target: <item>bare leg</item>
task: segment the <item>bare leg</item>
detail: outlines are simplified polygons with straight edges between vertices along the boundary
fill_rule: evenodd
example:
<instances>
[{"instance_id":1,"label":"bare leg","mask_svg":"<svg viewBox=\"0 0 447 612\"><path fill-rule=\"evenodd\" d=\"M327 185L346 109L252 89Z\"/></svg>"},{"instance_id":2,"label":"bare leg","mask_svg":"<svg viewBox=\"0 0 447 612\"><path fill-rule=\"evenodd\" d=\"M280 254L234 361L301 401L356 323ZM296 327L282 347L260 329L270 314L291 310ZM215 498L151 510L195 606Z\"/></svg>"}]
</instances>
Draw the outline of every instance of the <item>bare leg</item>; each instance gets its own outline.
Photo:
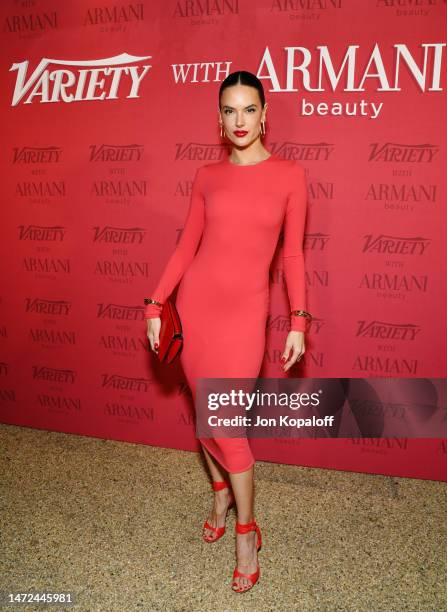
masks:
<instances>
[{"instance_id":1,"label":"bare leg","mask_svg":"<svg viewBox=\"0 0 447 612\"><path fill-rule=\"evenodd\" d=\"M229 489L227 488L214 492L214 505L208 520L209 524L215 527L221 527L225 525L225 520L229 503ZM211 475L213 481L229 480L227 473L207 450L202 444L202 447ZM213 531L209 529L204 529L204 535L211 538L215 535Z\"/></svg>"},{"instance_id":2,"label":"bare leg","mask_svg":"<svg viewBox=\"0 0 447 612\"><path fill-rule=\"evenodd\" d=\"M228 480L227 472L223 468L215 459L209 452L202 443L202 449L204 453L211 475L213 481L221 481L225 479Z\"/></svg>"},{"instance_id":3,"label":"bare leg","mask_svg":"<svg viewBox=\"0 0 447 612\"><path fill-rule=\"evenodd\" d=\"M254 465L249 470L239 473L231 473L229 474L236 501L238 522L241 523L247 523L252 521L254 517ZM252 531L245 534L240 534L236 533L236 546L237 566L240 571L247 574L255 572L257 567L256 532ZM235 580L236 586L232 588L237 590L247 588L251 583L245 578L236 576Z\"/></svg>"}]
</instances>

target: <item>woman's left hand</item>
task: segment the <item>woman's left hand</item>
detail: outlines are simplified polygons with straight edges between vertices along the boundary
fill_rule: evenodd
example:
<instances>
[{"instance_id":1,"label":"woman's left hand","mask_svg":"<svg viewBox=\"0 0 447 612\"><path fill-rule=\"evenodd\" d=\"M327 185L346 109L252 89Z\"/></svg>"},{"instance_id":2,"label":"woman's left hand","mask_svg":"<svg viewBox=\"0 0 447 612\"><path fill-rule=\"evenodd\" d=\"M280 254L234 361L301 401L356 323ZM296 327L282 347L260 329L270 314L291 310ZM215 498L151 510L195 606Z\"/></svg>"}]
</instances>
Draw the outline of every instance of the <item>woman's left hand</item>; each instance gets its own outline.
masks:
<instances>
[{"instance_id":1,"label":"woman's left hand","mask_svg":"<svg viewBox=\"0 0 447 612\"><path fill-rule=\"evenodd\" d=\"M300 360L305 351L304 332L300 331L290 331L288 334L285 345L285 349L280 361L283 363L283 370L286 371L295 363Z\"/></svg>"}]
</instances>

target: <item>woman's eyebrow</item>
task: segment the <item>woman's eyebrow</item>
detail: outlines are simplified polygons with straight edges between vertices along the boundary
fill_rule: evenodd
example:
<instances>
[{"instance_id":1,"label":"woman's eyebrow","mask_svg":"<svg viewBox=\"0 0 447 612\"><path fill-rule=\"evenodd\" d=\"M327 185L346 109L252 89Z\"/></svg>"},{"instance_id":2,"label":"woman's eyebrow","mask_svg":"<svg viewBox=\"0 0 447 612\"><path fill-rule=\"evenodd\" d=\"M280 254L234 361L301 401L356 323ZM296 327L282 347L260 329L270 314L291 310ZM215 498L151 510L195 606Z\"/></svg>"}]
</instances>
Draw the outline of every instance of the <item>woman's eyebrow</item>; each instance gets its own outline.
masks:
<instances>
[{"instance_id":1,"label":"woman's eyebrow","mask_svg":"<svg viewBox=\"0 0 447 612\"><path fill-rule=\"evenodd\" d=\"M256 104L252 103L254 104L251 104L245 107L246 109L252 107L256 107ZM223 105L223 108L235 109L234 108L228 105Z\"/></svg>"}]
</instances>

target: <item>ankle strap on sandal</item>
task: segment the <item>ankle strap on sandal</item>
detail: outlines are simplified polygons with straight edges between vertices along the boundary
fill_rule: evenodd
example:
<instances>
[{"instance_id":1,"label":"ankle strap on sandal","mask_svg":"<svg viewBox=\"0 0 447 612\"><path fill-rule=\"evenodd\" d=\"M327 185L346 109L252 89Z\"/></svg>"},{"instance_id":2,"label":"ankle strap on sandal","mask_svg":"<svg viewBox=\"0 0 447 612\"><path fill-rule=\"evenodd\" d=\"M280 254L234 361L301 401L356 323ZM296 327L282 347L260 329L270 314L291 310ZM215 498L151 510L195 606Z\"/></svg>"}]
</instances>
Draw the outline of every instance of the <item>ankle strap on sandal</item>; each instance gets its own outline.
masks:
<instances>
[{"instance_id":1,"label":"ankle strap on sandal","mask_svg":"<svg viewBox=\"0 0 447 612\"><path fill-rule=\"evenodd\" d=\"M252 519L254 520L250 522L245 524L240 523L236 521L235 526L235 528L236 532L242 534L247 533L251 531L256 531L258 528L258 526L255 519Z\"/></svg>"},{"instance_id":2,"label":"ankle strap on sandal","mask_svg":"<svg viewBox=\"0 0 447 612\"><path fill-rule=\"evenodd\" d=\"M230 488L230 484L228 481L224 480L222 481L213 481L212 483L213 489L214 491L218 491L226 488Z\"/></svg>"}]
</instances>

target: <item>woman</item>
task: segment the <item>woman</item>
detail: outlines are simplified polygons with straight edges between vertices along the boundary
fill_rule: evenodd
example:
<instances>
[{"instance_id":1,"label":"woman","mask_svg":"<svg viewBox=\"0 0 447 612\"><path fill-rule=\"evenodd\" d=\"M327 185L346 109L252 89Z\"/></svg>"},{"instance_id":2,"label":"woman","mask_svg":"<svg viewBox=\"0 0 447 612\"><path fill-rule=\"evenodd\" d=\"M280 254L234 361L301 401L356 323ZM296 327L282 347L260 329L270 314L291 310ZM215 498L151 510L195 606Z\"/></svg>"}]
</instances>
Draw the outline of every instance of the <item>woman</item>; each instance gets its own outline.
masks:
<instances>
[{"instance_id":1,"label":"woman","mask_svg":"<svg viewBox=\"0 0 447 612\"><path fill-rule=\"evenodd\" d=\"M287 336L281 361L286 372L305 352L304 335L306 321L304 263L302 246L306 209L306 182L303 168L295 161L283 160L264 148L261 138L265 132L266 105L262 83L252 72L240 71L229 75L220 85L218 118L222 137L224 132L232 146L231 154L222 161L203 165L197 169L193 184L189 211L181 237L146 308L145 316L148 320L148 336L152 350L158 352L161 306L181 279L176 304L182 323L184 342L180 359L194 398L197 378L257 378L263 360L265 344L265 331L269 305L269 269L281 229L284 222L283 264L291 310L291 330ZM254 586L259 576L257 551L261 544L261 533L254 517L254 458L246 438L199 439L213 480L214 506L204 526L203 537L206 542L216 542L224 533L227 510L235 502L237 507L236 538L237 564L233 574L232 589L241 594Z\"/></svg>"}]
</instances>

